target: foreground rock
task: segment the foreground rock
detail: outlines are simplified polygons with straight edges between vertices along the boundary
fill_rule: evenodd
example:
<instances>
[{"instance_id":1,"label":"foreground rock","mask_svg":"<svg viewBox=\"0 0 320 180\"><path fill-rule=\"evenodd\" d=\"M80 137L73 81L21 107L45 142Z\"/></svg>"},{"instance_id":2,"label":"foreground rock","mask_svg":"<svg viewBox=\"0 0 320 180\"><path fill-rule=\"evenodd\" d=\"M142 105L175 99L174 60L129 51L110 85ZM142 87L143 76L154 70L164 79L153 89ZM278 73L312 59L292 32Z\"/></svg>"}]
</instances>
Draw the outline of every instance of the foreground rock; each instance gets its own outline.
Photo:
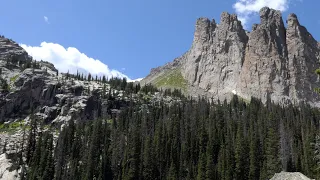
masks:
<instances>
[{"instance_id":1,"label":"foreground rock","mask_svg":"<svg viewBox=\"0 0 320 180\"><path fill-rule=\"evenodd\" d=\"M272 180L313 180L309 178L298 172L280 172L282 173L277 173L274 175L275 176L270 179Z\"/></svg>"},{"instance_id":2,"label":"foreground rock","mask_svg":"<svg viewBox=\"0 0 320 180\"><path fill-rule=\"evenodd\" d=\"M232 94L236 94L248 100L252 97L258 98L265 102L270 99L276 103L286 104L289 103L297 104L302 103L309 103L315 106L320 106L319 100L319 96L314 92L314 88L320 86L318 78L314 71L320 66L319 62L320 56L320 45L312 36L305 27L301 26L295 14L290 14L287 20L287 29L282 19L281 12L265 7L260 10L260 19L261 23L253 25L251 32L246 32L242 26L236 15L231 15L225 12L221 16L220 24L206 18L199 18L196 23L193 43L189 51L180 57L162 67L153 69L147 77L140 82L157 84L156 80L174 70L179 70L188 83L188 93L191 95L203 95L222 100L230 98Z\"/></svg>"}]
</instances>

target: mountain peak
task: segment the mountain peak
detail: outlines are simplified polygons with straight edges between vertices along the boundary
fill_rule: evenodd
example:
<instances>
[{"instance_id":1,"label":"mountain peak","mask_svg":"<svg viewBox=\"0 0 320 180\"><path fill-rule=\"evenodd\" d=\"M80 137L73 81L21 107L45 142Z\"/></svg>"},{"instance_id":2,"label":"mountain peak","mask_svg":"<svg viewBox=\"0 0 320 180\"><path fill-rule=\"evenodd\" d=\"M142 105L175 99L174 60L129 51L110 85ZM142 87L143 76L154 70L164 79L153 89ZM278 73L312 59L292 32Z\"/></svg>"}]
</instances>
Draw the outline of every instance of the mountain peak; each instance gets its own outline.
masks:
<instances>
[{"instance_id":1,"label":"mountain peak","mask_svg":"<svg viewBox=\"0 0 320 180\"><path fill-rule=\"evenodd\" d=\"M188 85L186 92L192 95L203 95L222 100L226 98L229 100L233 93L239 95L246 99L253 97L258 98L265 102L269 99L277 103L286 104L291 102L296 104L308 102L313 105L320 106L319 100L319 96L312 90L320 85L314 72L319 66L320 47L305 27L301 26L296 15L292 13L288 16L287 23L288 25L287 30L284 25L281 12L264 6L260 11L260 24L253 24L251 33L246 33L236 15L225 12L221 14L220 24L216 24L214 20L212 22L207 18L199 18L196 23L194 38L191 48L182 56L179 59L179 63L169 68L158 68L161 72L150 75L145 78L141 83L154 83L154 80L174 70L178 70L186 81Z\"/></svg>"}]
</instances>

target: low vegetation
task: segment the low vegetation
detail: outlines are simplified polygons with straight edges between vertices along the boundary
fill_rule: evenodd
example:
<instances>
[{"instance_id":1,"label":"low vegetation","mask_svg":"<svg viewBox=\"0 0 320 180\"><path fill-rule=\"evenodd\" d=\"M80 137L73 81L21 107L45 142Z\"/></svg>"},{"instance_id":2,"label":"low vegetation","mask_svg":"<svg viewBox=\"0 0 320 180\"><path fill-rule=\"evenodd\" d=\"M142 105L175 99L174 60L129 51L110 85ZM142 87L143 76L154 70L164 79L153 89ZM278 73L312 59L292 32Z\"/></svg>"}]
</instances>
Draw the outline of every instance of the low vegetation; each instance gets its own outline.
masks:
<instances>
[{"instance_id":1,"label":"low vegetation","mask_svg":"<svg viewBox=\"0 0 320 180\"><path fill-rule=\"evenodd\" d=\"M17 130L23 126L23 121L16 121L18 122L6 123L6 124L4 123L0 124L0 133L13 133L17 131Z\"/></svg>"},{"instance_id":2,"label":"low vegetation","mask_svg":"<svg viewBox=\"0 0 320 180\"><path fill-rule=\"evenodd\" d=\"M19 76L20 75L16 75L10 78L10 82L15 82L16 80Z\"/></svg>"},{"instance_id":3,"label":"low vegetation","mask_svg":"<svg viewBox=\"0 0 320 180\"><path fill-rule=\"evenodd\" d=\"M182 75L181 71L180 69L177 69L170 71L164 74L164 75L157 78L156 79L154 82L155 85L159 88L163 87L164 88L173 88L180 89L184 91L188 90L187 89L187 82Z\"/></svg>"}]
</instances>

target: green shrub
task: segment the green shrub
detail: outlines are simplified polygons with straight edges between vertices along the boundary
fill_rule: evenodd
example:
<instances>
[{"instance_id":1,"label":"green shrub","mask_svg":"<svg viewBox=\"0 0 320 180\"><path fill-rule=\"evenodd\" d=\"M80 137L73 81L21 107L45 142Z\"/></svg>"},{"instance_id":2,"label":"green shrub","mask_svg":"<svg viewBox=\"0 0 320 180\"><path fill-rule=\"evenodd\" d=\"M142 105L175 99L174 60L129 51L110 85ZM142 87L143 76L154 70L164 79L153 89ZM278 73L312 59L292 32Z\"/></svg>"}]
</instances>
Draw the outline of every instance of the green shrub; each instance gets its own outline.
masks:
<instances>
[{"instance_id":1,"label":"green shrub","mask_svg":"<svg viewBox=\"0 0 320 180\"><path fill-rule=\"evenodd\" d=\"M10 78L10 82L15 82L15 81L19 76L20 75L16 75Z\"/></svg>"}]
</instances>

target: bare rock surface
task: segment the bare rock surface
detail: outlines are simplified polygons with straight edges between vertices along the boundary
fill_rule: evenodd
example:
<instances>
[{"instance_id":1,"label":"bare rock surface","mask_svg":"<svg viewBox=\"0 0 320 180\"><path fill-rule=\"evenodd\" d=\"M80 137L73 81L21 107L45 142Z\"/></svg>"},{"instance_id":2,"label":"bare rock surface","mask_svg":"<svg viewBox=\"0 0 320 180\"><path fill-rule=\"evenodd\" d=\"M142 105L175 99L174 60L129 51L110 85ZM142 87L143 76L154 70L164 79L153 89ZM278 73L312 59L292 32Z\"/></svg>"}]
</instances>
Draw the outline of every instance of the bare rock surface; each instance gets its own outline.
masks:
<instances>
[{"instance_id":1,"label":"bare rock surface","mask_svg":"<svg viewBox=\"0 0 320 180\"><path fill-rule=\"evenodd\" d=\"M302 173L298 172L280 172L282 173L277 173L269 180L313 180L303 175Z\"/></svg>"}]
</instances>

